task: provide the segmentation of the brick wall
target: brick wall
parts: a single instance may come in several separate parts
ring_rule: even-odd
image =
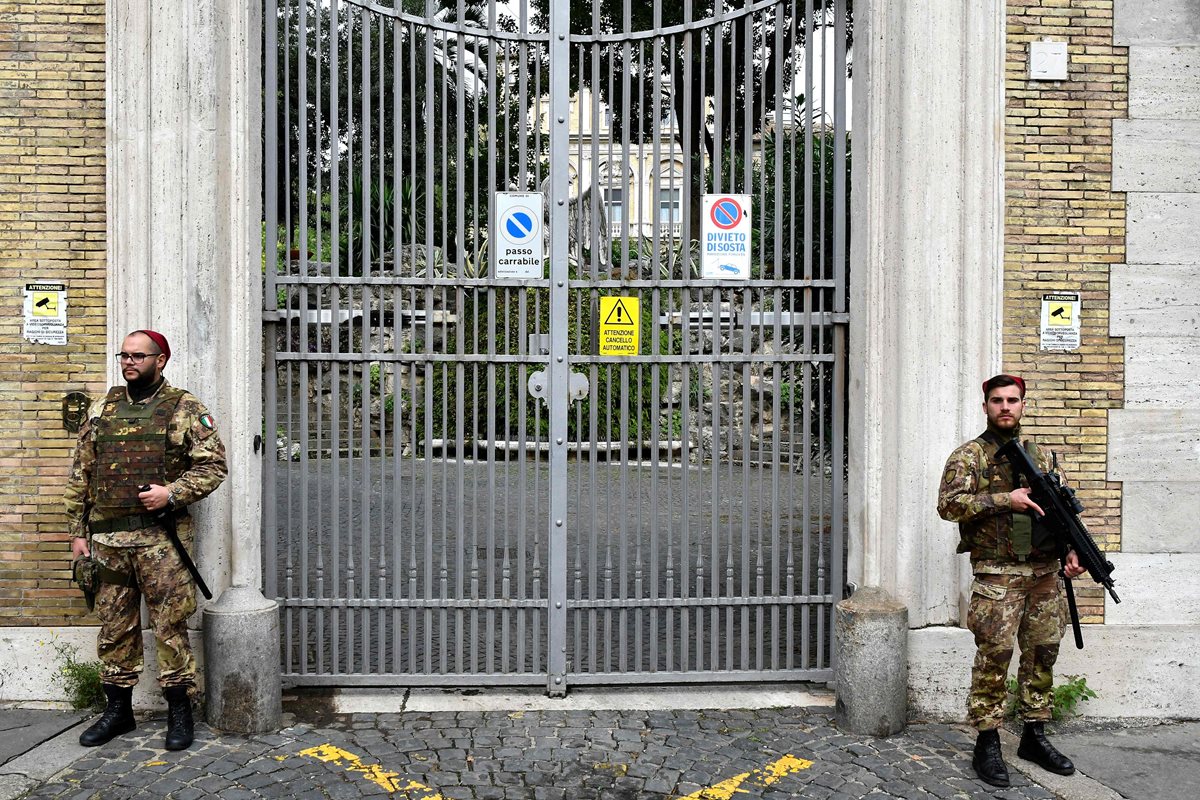
[[[1084,518],[1102,550],[1120,549],[1121,484],[1106,480],[1109,410],[1123,405],[1124,367],[1123,339],[1109,337],[1109,268],[1125,260],[1125,195],[1112,190],[1112,119],[1127,117],[1128,77],[1127,48],[1113,46],[1113,0],[1009,0],[1005,72],[1006,100],[1005,325],[1003,347],[1005,370],[1025,376],[1030,381],[1031,397],[1025,429],[1059,453],[1086,509]],[[1048,352],[1039,350],[1041,295],[1057,291],[1073,291],[1081,294],[1082,347],[1074,352]],[[1028,42],[1043,39],[1068,42],[1068,81],[1048,82],[1028,80]],[[1103,620],[1103,595],[1089,580],[1076,584],[1084,621]]]
[[[61,425],[61,399],[67,391],[82,390],[94,396],[103,391],[106,342],[105,281],[105,1],[99,0],[64,2],[0,2],[0,297],[0,511],[0,625],[58,625],[80,621],[85,609],[78,591],[69,583],[69,556],[60,496],[75,439]],[[65,282],[68,292],[68,343],[65,347],[28,343],[22,337],[24,283],[32,281]]]

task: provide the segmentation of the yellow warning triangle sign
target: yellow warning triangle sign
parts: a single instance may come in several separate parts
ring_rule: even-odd
[[[610,310],[602,324],[606,326],[634,326],[638,323],[625,306],[623,302],[624,298],[618,298],[617,301]]]

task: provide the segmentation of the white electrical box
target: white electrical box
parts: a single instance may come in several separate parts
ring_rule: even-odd
[[[1030,80],[1048,80],[1052,81],[1067,80],[1068,76],[1068,58],[1066,42],[1044,41],[1032,41],[1030,45],[1029,57],[1030,75]]]

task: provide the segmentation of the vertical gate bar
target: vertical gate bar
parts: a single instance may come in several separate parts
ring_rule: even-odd
[[[486,512],[485,545],[483,561],[486,572],[481,596],[490,600],[493,595],[496,543],[497,487],[496,462],[503,446],[499,439],[497,427],[496,406],[502,399],[497,382],[497,368],[495,360],[497,353],[497,339],[503,326],[498,324],[497,296],[505,290],[493,286],[488,289],[487,343],[489,357],[486,370],[487,411],[486,488]],[[493,672],[495,632],[495,618],[493,610],[489,608],[482,613],[484,626],[484,668],[486,672]]]
[[[702,125],[693,119],[692,95],[696,90],[693,73],[694,44],[703,37],[691,28],[692,6],[686,2],[682,13],[686,26],[681,47],[683,68],[682,95],[675,106],[684,110],[681,119],[683,169],[681,206],[687,211],[683,215],[681,234],[685,254],[681,274],[683,285],[679,298],[680,325],[683,352],[692,355],[692,335],[690,318],[693,271],[690,242],[693,235],[699,236],[701,232],[692,230],[692,207],[701,200],[693,190],[693,184],[703,183],[703,172],[700,160],[703,149]],[[690,595],[690,578],[691,480],[692,365],[690,359],[682,364],[681,429],[680,480],[679,583],[679,650],[676,668],[668,657],[667,668],[685,671],[689,669],[690,633],[686,603]],[[697,418],[698,422],[703,389],[702,365],[697,364]],[[697,473],[702,466],[703,447],[697,453]],[[668,642],[674,642],[673,630],[668,628]],[[669,621],[674,622],[676,614],[670,611]]]
[[[315,517],[318,521],[316,527],[316,561],[314,597],[320,601],[326,598],[325,574],[326,566],[325,555],[327,539],[324,525],[320,523],[324,519],[325,501],[323,488],[318,487],[316,492]],[[316,623],[315,640],[315,669],[317,673],[324,673],[326,669],[326,657],[325,650],[327,614],[319,608],[314,613]],[[313,439],[315,443],[314,449],[319,473],[322,460],[321,442],[323,437],[323,412],[319,405],[315,408],[316,428]],[[323,386],[323,364],[319,360],[315,365],[315,379],[318,386]],[[311,445],[307,441],[302,444],[302,451],[307,453]]]
[[[466,417],[466,399],[462,393],[463,367],[461,360],[454,366],[455,378],[455,458],[457,469],[455,484],[458,497],[458,512],[455,519],[455,596],[461,600],[463,596],[463,571],[466,566],[462,544],[463,540],[464,494],[464,472],[467,459],[463,447],[463,422]],[[463,91],[466,80],[466,51],[463,47],[462,34],[456,37],[458,61],[458,78],[455,82],[455,100],[457,111],[456,149],[457,153],[455,184],[461,195],[464,184],[463,171],[466,153],[463,148],[467,138],[463,125],[466,114],[466,96]],[[457,670],[463,670],[463,631],[464,613],[476,614],[480,612],[465,612],[461,607],[454,610],[455,662]],[[467,230],[466,208],[461,200],[455,207],[455,228],[460,234],[460,252],[464,243],[462,233]],[[466,308],[462,284],[455,286],[455,308]],[[463,255],[461,251],[458,255],[458,268],[454,274],[461,279]],[[455,336],[457,353],[462,354],[462,337]],[[446,507],[450,505],[450,486],[445,486]],[[464,17],[462,0],[458,4],[458,20]],[[449,143],[443,139],[443,150],[449,150]],[[479,553],[473,553],[471,558],[474,565]],[[447,127],[442,137],[451,133]],[[488,456],[488,469],[492,459]],[[449,403],[449,399],[443,399],[443,403]],[[443,437],[447,433],[443,427]],[[490,493],[487,498],[495,497]]]
[[[708,161],[702,160],[698,167],[701,198],[705,192],[717,192],[721,190],[718,130],[714,125],[711,135],[707,129],[707,102],[711,91],[714,114],[721,102],[720,84],[715,71],[710,86],[709,67],[721,45],[722,31],[718,22],[709,28],[711,32],[706,43],[703,33],[699,38],[699,91],[702,107],[697,122],[697,149]],[[708,496],[700,498],[701,508],[707,503],[714,519],[718,513],[718,495],[713,487],[717,486],[720,441],[718,420],[719,392],[719,367],[711,357],[700,364],[701,397],[697,406],[697,418],[703,422],[703,397],[706,379],[713,407],[707,418],[712,422],[707,454],[702,450],[699,456],[698,482],[708,480],[711,484]],[[718,320],[719,304],[718,291],[702,289],[698,292],[699,300],[697,307],[699,342],[698,353],[705,356],[704,331],[711,321],[713,333],[707,355],[716,356],[719,340]],[[705,623],[703,606],[697,605],[695,614],[696,670],[704,671],[707,652],[706,632],[709,626]],[[697,582],[696,598],[705,594],[704,582],[705,576],[715,581],[715,564],[709,556],[711,575],[707,576],[704,569],[704,540],[698,535],[696,544]],[[710,519],[708,534],[710,539],[716,535],[717,524]],[[716,7],[715,15],[720,16],[722,8]],[[711,311],[706,321],[705,306]],[[703,235],[703,223],[696,234]],[[705,468],[712,474],[705,477]]]
[[[572,600],[595,600],[595,541],[601,527],[599,513],[601,501],[598,495],[598,466],[600,435],[599,421],[601,368],[593,362],[588,367],[588,407],[587,428],[583,424],[583,408],[576,410],[576,430],[581,453],[585,444],[588,448],[588,513],[581,516],[580,525],[571,538],[575,543],[575,582]],[[600,312],[600,289],[590,288],[575,293],[575,318],[582,321],[575,332],[575,348],[578,353],[594,353],[596,322],[592,317]],[[574,637],[574,672],[584,672],[583,641],[589,640],[587,670],[595,670],[595,648],[597,611],[593,608],[586,613],[574,613],[568,621]],[[592,31],[598,30],[600,22],[600,5],[592,4]],[[579,469],[575,485],[576,497],[583,498],[583,469]],[[594,282],[599,280],[599,268],[592,264],[588,276]],[[583,569],[588,571],[587,595],[583,589]],[[616,58],[610,49],[610,98],[612,82],[612,59]],[[612,138],[608,142],[608,156],[612,157]],[[628,242],[622,240],[622,253],[626,252]],[[587,331],[582,324],[584,319],[588,320]],[[588,525],[581,524],[583,517],[587,517]],[[622,269],[627,258],[622,254]],[[587,543],[582,542],[587,529]]]
[[[751,485],[751,466],[752,402],[750,390],[752,365],[748,359],[742,363],[742,447],[743,451],[742,482],[742,523],[741,582],[740,591],[743,596],[750,594],[750,571],[751,537],[750,508],[753,492]],[[744,18],[743,24],[744,48],[744,70],[743,169],[743,181],[747,193],[754,198],[753,173],[754,108],[755,104],[754,81],[756,70],[751,54],[753,50],[752,33],[755,17],[751,15]],[[753,353],[751,311],[754,307],[754,290],[747,287],[743,292],[743,354]],[[741,642],[741,669],[749,669],[750,647],[749,606],[741,606],[741,635],[735,638]],[[760,276],[762,273],[762,262],[760,249]]]
[[[387,478],[385,465],[387,429],[384,398],[387,379],[384,362],[380,361],[374,365],[378,370],[378,436],[379,440],[378,459],[379,491],[373,494],[379,500],[378,559],[376,582],[376,597],[380,600],[386,598],[386,579],[388,568],[386,556],[384,522],[386,514]],[[385,210],[383,206],[385,192],[384,175],[384,148],[383,137],[386,130],[384,115],[384,88],[385,84],[384,55],[386,48],[384,17],[380,14],[377,18],[378,42],[377,54],[378,96],[376,105],[379,134],[377,186],[379,187],[376,210],[379,227],[379,272],[384,273],[383,257],[386,249],[385,233],[386,227]],[[384,326],[385,314],[384,289],[371,287],[371,308],[378,311],[377,340],[372,343],[372,352],[380,355],[384,350]],[[386,634],[384,609],[381,602],[376,609],[376,660],[378,673],[385,671],[384,652]]]
[[[513,545],[510,533],[510,512],[513,500],[512,470],[525,455],[520,442],[514,440],[516,433],[512,426],[510,411],[506,411],[503,423],[502,435],[505,443],[498,482],[502,489],[502,501],[493,516],[497,518],[496,538],[500,556],[498,569],[493,569],[494,578],[489,585],[490,598],[507,599],[511,573],[510,551]],[[513,327],[516,310],[513,306],[522,290],[509,288],[504,290],[504,331],[501,350],[506,355],[518,354],[522,348],[520,343],[521,331]],[[507,606],[494,611],[499,631],[498,654],[500,662],[496,669],[506,674],[510,671],[511,615]],[[507,362],[501,366],[500,373],[504,387],[504,409],[516,410],[520,407],[521,398],[517,393],[525,387],[514,387],[512,380],[516,365]]]
[[[354,409],[353,390],[356,362],[347,360],[341,363],[345,373],[345,395],[344,417],[339,417],[339,427],[345,435],[345,463],[347,475],[345,491],[345,522],[346,568],[342,599],[346,632],[344,672],[354,673],[355,647],[354,635],[356,610],[353,601],[355,595],[357,574],[354,550],[355,533],[353,519],[354,491],[355,481],[353,413]],[[355,76],[355,44],[354,39],[356,14],[348,5],[347,10],[347,88],[350,93],[347,104],[347,159],[346,182],[348,236],[347,238],[346,277],[354,276],[355,256],[361,244],[355,241],[352,233],[355,220],[355,197],[353,184],[355,161],[354,134],[356,125],[354,100]],[[353,317],[355,294],[353,286],[348,284],[345,290],[347,306],[346,330],[348,334],[345,351],[346,356],[353,356]],[[331,319],[331,331],[334,338],[340,339],[342,321],[339,313]]]
[[[337,361],[330,361],[329,366],[330,394],[330,452],[331,474],[329,515],[331,519],[330,630],[331,651],[329,668],[336,674],[340,665],[340,626],[338,597],[341,593],[340,524],[340,386],[339,382],[340,368]],[[331,140],[341,138],[340,95],[340,51],[341,25],[339,0],[331,0],[330,61]],[[340,277],[341,248],[340,244],[341,216],[340,195],[341,183],[340,166],[342,158],[339,149],[331,160],[333,171],[331,182],[331,216],[334,222],[331,234],[331,275]],[[330,353],[337,354],[339,347],[336,327],[340,309],[339,287],[330,286],[329,295],[331,328]]]
[[[835,91],[834,98],[834,225],[833,276],[835,280],[833,311],[846,312],[846,202],[846,49],[847,20],[845,0],[837,0],[835,7],[834,58]],[[832,572],[831,591],[834,606],[843,596],[845,573],[843,566],[845,529],[843,496],[844,488],[844,433],[845,419],[843,414],[845,385],[845,325],[839,323],[833,328],[834,354],[832,453]],[[831,653],[830,668],[836,668],[836,649]],[[828,612],[831,627],[834,613],[832,606]]]
[[[569,377],[568,316],[567,221],[569,139],[570,81],[570,3],[550,3],[551,123],[550,164],[560,167],[550,172],[550,249],[551,277],[550,300],[551,361],[549,369],[551,451],[550,460],[550,511],[548,520],[549,560],[549,664],[548,693],[562,696],[567,690],[566,659],[566,525],[567,511],[565,478],[567,468],[566,423]]]
[[[786,147],[793,156],[791,163],[794,169],[794,148],[790,147],[796,120],[795,108],[790,101],[787,127],[780,126],[785,90],[790,96],[793,84],[791,77],[784,79],[783,62],[790,62],[794,51],[784,54],[784,26],[794,19],[794,8],[785,20],[782,6],[777,6],[775,19],[776,87],[775,175],[774,200],[776,211],[774,218],[775,247],[773,256],[776,264],[772,306],[778,311],[772,325],[774,342],[783,343],[782,319],[784,294],[780,286],[791,274],[785,275],[783,267],[785,254],[783,220],[785,207],[794,211],[794,203],[785,206],[782,186],[786,175],[789,187],[794,186],[794,178],[784,169],[783,154]],[[770,594],[777,599],[781,592],[780,578],[781,444],[780,437],[783,427],[781,389],[784,383],[785,364],[777,362],[770,367],[775,380],[772,395],[771,491],[770,508]],[[769,625],[769,669],[776,670],[781,668],[779,644],[780,620],[780,605],[772,603]],[[787,309],[792,308],[789,291]],[[794,464],[788,460],[789,475]]]
[[[290,188],[293,177],[291,168],[292,158],[292,110],[293,106],[292,65],[292,42],[294,34],[295,15],[293,6],[289,1],[286,8],[283,24],[284,54],[284,107],[283,112],[285,184]],[[290,510],[284,516],[288,529],[283,541],[287,552],[285,563],[285,587],[289,594],[294,588],[294,564],[292,557],[295,546],[294,529],[291,525]],[[290,250],[294,235],[294,222],[292,216],[291,202],[286,202],[283,209],[284,225],[284,257],[290,273]],[[288,656],[288,667],[292,668],[294,640],[294,615],[289,607],[283,621],[283,627],[286,632],[282,647]],[[270,258],[271,268],[266,271],[274,277],[278,270],[279,252],[279,239],[271,239]],[[271,303],[277,303],[277,297],[268,297]],[[277,560],[271,567],[276,571],[279,565]],[[291,404],[289,397],[288,407],[289,413]],[[278,330],[275,324],[270,329]],[[290,492],[285,494],[290,501]],[[286,476],[291,469],[285,469]]]
[[[265,310],[275,309],[277,259],[274,254],[278,233],[278,84],[277,66],[279,13],[276,0],[267,0],[264,22],[264,151],[264,210],[266,225],[266,252],[272,267],[265,270],[264,293]],[[262,473],[263,487],[263,529],[265,533],[265,590],[268,598],[278,597],[277,576],[277,548],[278,526],[275,491],[275,473],[278,467],[275,462],[274,429],[276,424],[277,406],[272,400],[273,386],[277,384],[275,349],[275,324],[265,326],[266,360],[263,377],[266,402],[267,437],[266,460]]]
[[[403,29],[398,18],[392,18],[390,25],[392,41],[392,81],[391,116],[392,123],[393,227],[392,269],[396,276],[403,276],[404,240],[401,219],[402,208],[404,164],[401,154],[405,120],[400,92],[402,83],[401,68],[403,61]],[[399,601],[404,595],[401,573],[401,558],[404,530],[402,523],[403,439],[403,389],[405,373],[400,362],[393,362],[391,372],[393,405],[392,410],[393,445],[392,450],[392,484],[390,529],[392,548],[391,599]],[[390,623],[391,661],[390,674],[402,673],[402,613],[398,604],[393,606]],[[402,289],[395,282],[391,287],[392,327],[392,346],[394,353],[402,349]]]
[[[817,261],[821,277],[826,279],[830,277],[827,261],[830,250],[830,221],[825,201],[828,191],[827,167],[830,157],[827,125],[822,124],[819,148],[820,194],[819,256]],[[826,580],[829,567],[827,552],[829,541],[827,529],[827,512],[824,482],[818,499],[818,517],[817,594],[824,595],[827,585]],[[822,363],[818,372],[818,405],[820,412],[818,429],[819,457],[822,464],[829,444],[826,434],[825,419],[829,410],[826,398],[826,382],[829,378],[826,364]],[[826,39],[828,27],[828,3],[821,10],[821,25],[816,31],[823,46],[819,72],[820,85],[823,92],[828,88],[829,57]],[[827,616],[827,609],[818,604],[815,608],[817,637],[816,666],[827,666],[825,640]],[[826,352],[831,346],[828,327],[823,325],[819,328],[821,349]],[[829,311],[827,292],[821,291],[817,301],[818,312]]]
[[[361,359],[359,400],[360,448],[360,480],[359,513],[361,575],[358,584],[359,600],[370,597],[370,576],[369,572],[371,511],[370,401],[371,397],[370,360],[371,335],[369,330],[372,291],[368,285],[362,285],[360,292],[361,323],[359,353]],[[374,148],[372,147],[371,18],[366,9],[360,11],[361,67],[361,126],[363,130],[362,165],[362,230],[364,235],[362,259],[362,274],[365,279],[370,277],[373,236],[371,214],[370,184]],[[370,673],[370,635],[371,613],[365,605],[359,613],[361,643],[360,652],[361,665],[359,672]]]
[[[308,363],[300,362],[295,368],[295,374],[299,374],[300,391],[295,403],[299,406],[299,436],[291,429],[287,441],[289,527],[299,541],[300,597],[309,598],[308,556],[309,506],[306,494],[309,486],[307,478],[309,442],[308,395]],[[298,151],[299,195],[301,236],[299,242],[299,274],[307,276],[309,269],[309,201],[308,91],[309,46],[308,37],[309,23],[307,2],[300,2],[300,97],[305,99],[300,103],[299,146]],[[295,304],[300,309],[295,325],[302,353],[308,353],[308,325],[307,321],[308,287],[300,285],[289,291],[289,298],[286,302],[290,321],[293,302],[290,292],[295,292]],[[303,608],[299,612],[299,672],[308,673],[308,631],[309,611]],[[317,15],[313,50],[315,54],[316,97],[320,98],[321,91],[319,15]],[[292,466],[291,448],[294,435],[300,442],[300,464],[298,468]],[[294,385],[292,368],[290,364],[287,386],[290,410]],[[300,518],[298,529],[293,523],[289,513],[299,504]],[[315,132],[319,149],[321,121],[318,110],[316,119]],[[274,509],[276,502],[273,495],[263,501],[267,507]],[[287,340],[290,350],[293,339],[292,326],[289,320]],[[320,173],[316,169],[317,200],[320,204]],[[268,426],[268,439],[273,439],[274,431]],[[299,487],[293,487],[299,472]],[[311,105],[320,108],[319,100]],[[277,400],[272,399],[268,402],[273,406]],[[297,596],[289,590],[288,597]],[[322,257],[318,251],[317,262]]]
[[[669,367],[655,359],[647,367],[651,377],[650,475],[649,524],[637,528],[648,530],[650,586],[648,596],[653,602],[659,598],[659,541],[661,534],[659,525],[660,461],[660,376],[665,371],[668,376],[668,402],[670,391]],[[663,65],[663,37],[657,33],[654,39],[652,92],[653,104],[654,162],[658,163],[661,156],[662,123]],[[635,651],[637,658],[635,669],[642,672],[642,618],[648,615],[648,634],[649,652],[645,658],[650,672],[658,670],[658,610],[652,603],[648,614],[639,613]],[[661,305],[661,290],[655,287],[651,290],[650,337],[650,356],[661,355],[659,324]],[[639,542],[634,595],[640,601],[647,598],[642,576],[642,548]],[[662,26],[661,0],[655,0],[653,8],[653,23],[656,30]],[[670,168],[668,186],[670,192],[674,187],[673,143],[668,149]],[[659,250],[656,246],[654,278],[662,278]],[[668,404],[667,414],[669,439],[671,410]],[[673,223],[673,214],[668,213],[668,223]],[[668,469],[667,476],[668,488],[670,475]],[[670,263],[668,255],[668,277]]]
[[[418,399],[418,375],[422,365],[417,360],[407,364],[406,379],[410,385],[409,432],[410,452],[408,481],[409,509],[408,531],[407,598],[413,604],[409,606],[407,631],[408,635],[404,661],[407,665],[405,672],[415,674],[419,672],[417,643],[420,637],[419,611],[415,603],[421,596],[419,592],[418,544],[423,531],[417,522],[419,461],[425,451],[419,433],[421,403]],[[407,99],[407,109],[401,108],[401,114],[407,111],[408,120],[406,150],[408,157],[407,175],[412,187],[408,198],[407,215],[412,221],[407,256],[410,277],[416,277],[419,245],[423,231],[417,226],[418,212],[417,207],[419,179],[417,157],[418,147],[416,68],[419,45],[415,23],[403,26],[408,44],[406,66],[399,83],[408,87],[401,95]],[[403,292],[409,310],[408,337],[412,351],[418,353],[416,302],[419,288],[415,285]]]
[[[506,470],[506,501],[503,511],[505,523],[505,567],[502,571],[501,597],[507,601],[520,595],[524,588],[519,577],[523,574],[525,533],[523,529],[526,476],[529,461],[526,440],[527,363],[523,360],[518,364],[506,366],[506,385],[510,384],[515,371],[516,377],[511,406],[517,417],[516,431],[509,422],[506,431],[516,435],[516,455],[511,469]],[[510,655],[514,660],[516,672],[523,672],[524,630],[524,609],[503,610],[502,671],[510,671]],[[527,148],[528,118],[527,114],[517,114],[517,185],[520,190],[527,190],[528,160]],[[518,288],[511,291],[517,305],[517,325],[515,337],[515,353],[528,357],[528,337],[523,335],[527,330],[526,289]],[[522,39],[516,47],[518,108],[524,109],[528,95],[528,43]],[[520,33],[526,34],[526,5],[521,2],[518,12]],[[515,587],[512,581],[513,566],[509,551],[510,546],[516,549],[512,554],[515,561],[517,580]],[[518,520],[515,535],[510,534],[513,512]],[[512,495],[515,469],[516,509]],[[514,634],[516,653],[512,652]]]
[[[434,384],[436,380],[436,363],[430,357],[433,347],[433,286],[427,282],[423,289],[424,333],[424,405],[424,525],[422,533],[424,544],[424,589],[426,598],[433,598],[434,528],[433,462],[434,416]],[[436,149],[434,145],[435,119],[430,111],[424,122],[424,223],[423,232],[426,270],[435,262],[434,241],[434,230],[436,223],[433,187],[435,183],[434,161]],[[429,107],[435,99],[434,68],[434,28],[424,27],[425,84],[422,96]],[[433,605],[425,605],[423,630],[424,638],[425,673],[434,673],[433,621]],[[430,20],[436,12],[435,0],[425,0],[425,20]]]

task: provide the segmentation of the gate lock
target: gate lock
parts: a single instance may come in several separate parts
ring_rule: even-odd
[[[589,388],[589,381],[585,374],[571,372],[570,377],[568,395],[570,401],[579,401],[588,396]],[[544,370],[539,370],[530,374],[528,382],[529,395],[547,401],[548,376]]]

